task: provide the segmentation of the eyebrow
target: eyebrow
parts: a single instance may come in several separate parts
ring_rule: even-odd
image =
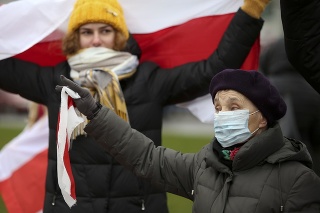
[[[228,103],[233,102],[238,102],[241,100],[235,97],[228,97],[227,101]],[[218,98],[214,98],[214,102],[219,102],[219,99]]]
[[[89,27],[85,27],[83,26],[78,29],[80,30],[93,30]],[[111,27],[112,29],[112,26],[110,25],[105,25],[98,28],[99,29],[103,29]]]
[[[235,97],[230,97],[230,99],[229,97],[227,101],[230,102],[237,102],[241,100]]]

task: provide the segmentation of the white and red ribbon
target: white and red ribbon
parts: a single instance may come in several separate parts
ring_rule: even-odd
[[[71,146],[70,139],[73,131],[78,125],[84,121],[84,119],[76,113],[74,103],[72,98],[80,98],[80,96],[76,93],[67,87],[63,87],[61,94],[61,100],[60,113],[58,118],[57,135],[57,163],[58,183],[62,194],[65,201],[70,208],[76,204],[75,182],[73,177],[72,170],[70,162],[69,150]]]

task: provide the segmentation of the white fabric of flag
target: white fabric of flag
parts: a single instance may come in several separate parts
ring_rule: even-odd
[[[68,153],[71,146],[71,142],[70,141],[73,130],[81,123],[85,121],[81,116],[77,114],[71,98],[80,98],[80,96],[76,93],[67,87],[63,87],[61,93],[61,102],[59,118],[57,140],[57,164],[58,180],[58,184],[60,188],[65,201],[70,208],[76,203],[75,187],[70,162],[69,153]]]

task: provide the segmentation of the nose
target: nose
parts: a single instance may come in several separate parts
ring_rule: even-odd
[[[228,107],[224,106],[222,106],[221,109],[221,111],[230,111],[230,109]]]
[[[92,46],[97,47],[101,46],[102,43],[100,38],[99,33],[97,33],[95,32],[93,36],[92,45]]]

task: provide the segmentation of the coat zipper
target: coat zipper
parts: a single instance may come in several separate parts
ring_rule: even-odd
[[[55,193],[52,200],[52,206],[54,206],[55,205],[56,195]]]
[[[141,210],[144,211],[145,209],[145,203],[144,199],[140,200],[142,201],[142,206]]]

